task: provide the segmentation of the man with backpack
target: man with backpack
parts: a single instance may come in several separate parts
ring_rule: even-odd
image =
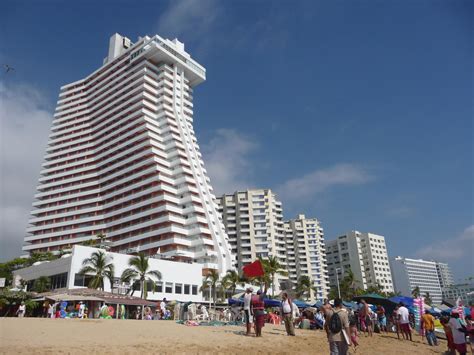
[[[326,316],[325,329],[327,334],[330,351],[330,355],[344,355],[348,354],[348,349],[351,344],[349,323],[349,319],[347,310],[343,308],[342,300],[337,297],[334,301],[334,310],[327,310]]]

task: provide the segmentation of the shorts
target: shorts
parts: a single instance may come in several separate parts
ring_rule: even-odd
[[[409,332],[411,331],[409,323],[400,323],[400,330],[403,332]]]
[[[386,327],[387,324],[386,317],[383,317],[378,319],[378,323],[380,327]]]
[[[460,353],[465,353],[467,352],[467,348],[466,343],[462,343],[464,344],[454,344],[456,350]]]
[[[250,310],[244,310],[245,316],[245,323],[248,324],[253,323],[253,317],[250,312]]]

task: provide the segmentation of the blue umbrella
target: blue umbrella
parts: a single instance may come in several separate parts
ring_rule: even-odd
[[[410,297],[404,296],[395,296],[388,299],[390,300],[398,304],[398,303],[402,302],[405,306],[412,307],[414,299]]]
[[[311,306],[311,305],[300,300],[293,300],[293,303],[299,308],[306,308]]]
[[[312,307],[319,308],[323,306],[323,303],[321,301],[317,301],[316,303],[312,305]]]

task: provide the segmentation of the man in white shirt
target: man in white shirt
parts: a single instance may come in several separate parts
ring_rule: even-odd
[[[85,318],[84,317],[85,304],[82,302],[80,302],[80,304],[78,312],[78,318],[83,319],[81,318]]]
[[[21,304],[18,309],[17,312],[18,317],[23,318],[26,312],[26,307],[24,302],[21,302]]]
[[[400,325],[400,329],[405,339],[410,339],[410,341],[412,341],[412,337],[411,330],[409,322],[409,312],[402,302],[400,302],[399,305],[398,311],[397,311],[399,323]]]
[[[282,313],[282,317],[285,323],[285,327],[286,329],[287,335],[291,336],[295,336],[294,324],[293,321],[293,312],[292,301],[288,298],[288,294],[284,291],[282,294],[282,303],[281,307]]]
[[[165,319],[166,311],[166,298],[165,298],[160,302],[161,318],[161,319]]]
[[[250,336],[251,332],[251,325],[253,321],[253,316],[251,310],[251,302],[253,290],[251,287],[246,289],[246,293],[244,295],[244,310],[246,326],[247,330],[245,335]]]

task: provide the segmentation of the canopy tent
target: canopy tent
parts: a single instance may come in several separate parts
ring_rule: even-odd
[[[375,293],[370,293],[372,294],[368,294],[354,297],[353,300],[357,302],[359,302],[364,299],[367,303],[375,305],[380,305],[387,309],[386,310],[390,311],[395,308],[396,304],[397,303],[389,299],[383,297]]]
[[[457,310],[458,308],[459,307],[454,307],[446,310],[442,310],[441,313],[443,315],[450,315],[453,310]],[[464,305],[463,309],[465,317],[467,315],[471,315],[471,311],[470,307],[465,307]]]
[[[295,299],[294,301],[293,299],[293,303],[299,308],[306,308],[311,306],[311,305],[303,301]]]
[[[406,306],[411,307],[413,306],[414,299],[412,297],[404,296],[395,296],[388,299],[397,304],[401,302]]]
[[[352,309],[357,309],[357,303],[353,302],[351,302],[343,301],[343,303],[344,307]]]

